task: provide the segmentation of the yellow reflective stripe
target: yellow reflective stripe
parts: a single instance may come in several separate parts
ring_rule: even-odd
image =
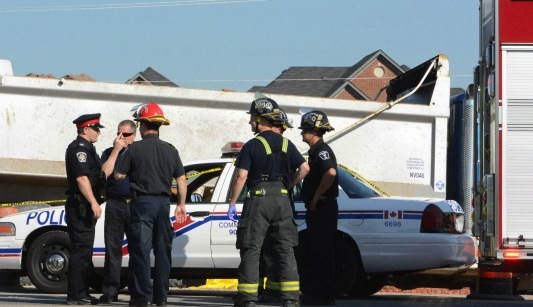
[[[262,142],[264,146],[266,151],[266,154],[269,155],[272,153],[271,149],[268,143],[265,138],[262,137],[262,136],[258,136],[255,138]]]
[[[298,291],[300,290],[299,285],[299,281],[283,281],[279,283],[280,285],[280,291],[285,292],[291,292]]]
[[[282,152],[287,153],[288,149],[288,139],[284,137],[283,139],[282,148]]]
[[[288,194],[288,190],[286,189],[281,189],[281,194],[286,194],[284,195]]]
[[[257,283],[239,283],[237,287],[238,292],[254,294],[257,294],[259,284]]]

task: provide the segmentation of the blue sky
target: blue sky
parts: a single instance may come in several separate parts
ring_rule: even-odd
[[[224,88],[245,91],[255,85],[266,85],[284,70],[292,66],[351,66],[370,53],[381,49],[399,64],[413,67],[442,52],[450,59],[452,86],[465,88],[472,81],[472,71],[478,60],[478,0],[141,0],[0,0],[0,59],[11,60],[15,76],[21,76],[30,73],[46,73],[59,77],[69,74],[85,73],[100,81],[121,83],[150,66],[180,86],[186,87],[219,90]]]

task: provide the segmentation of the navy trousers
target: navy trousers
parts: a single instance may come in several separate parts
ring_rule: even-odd
[[[130,303],[138,304],[151,303],[166,303],[169,286],[169,277],[171,265],[171,253],[173,233],[169,217],[170,209],[169,198],[158,196],[139,196],[133,202],[131,209],[131,233],[129,241],[129,251],[130,255],[129,270],[130,274],[129,279],[129,288],[131,295],[131,299]],[[150,262],[150,252],[152,248],[155,256],[155,264],[153,272],[153,286],[150,286],[151,269]]]

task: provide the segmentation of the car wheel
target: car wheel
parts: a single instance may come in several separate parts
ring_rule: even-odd
[[[359,258],[359,253],[347,240],[340,236],[337,237],[335,256],[335,269],[337,296],[340,297],[349,291],[359,278],[362,271]]]
[[[41,235],[31,244],[26,257],[26,269],[29,277],[34,286],[43,292],[52,293],[66,293],[68,280],[67,276],[69,257],[69,249],[70,241],[67,233],[63,231],[50,231]]]
[[[338,236],[337,239],[335,251],[335,269],[337,297],[340,297],[347,293],[356,282],[362,271],[359,259],[359,254],[356,248],[342,236]],[[306,254],[307,240],[305,234],[300,237],[299,244],[295,250],[298,266],[298,270],[300,278],[300,285],[303,293],[308,293],[313,291],[309,288],[309,277],[308,272],[310,272],[308,260],[313,256]]]
[[[348,295],[358,297],[364,297],[372,295],[381,290],[386,283],[386,276],[380,275],[373,275],[366,278],[359,278],[347,293]]]

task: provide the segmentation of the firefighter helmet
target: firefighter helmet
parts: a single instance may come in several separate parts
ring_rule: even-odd
[[[278,104],[272,99],[265,97],[260,97],[262,98],[255,99],[252,103],[248,112],[249,114],[264,118],[269,120],[274,123],[277,123],[280,119],[280,110]]]
[[[301,119],[301,123],[299,129],[306,130],[310,130],[323,131],[327,132],[335,129],[331,126],[325,113],[321,111],[314,110],[304,114]]]
[[[279,121],[283,128],[283,130],[285,130],[289,128],[293,128],[292,124],[292,120],[289,119],[286,113],[283,109],[280,108],[279,111]]]
[[[135,121],[146,121],[154,124],[165,125],[169,125],[170,123],[169,119],[166,118],[162,110],[157,103],[151,102],[150,103],[142,104],[133,108],[135,111],[133,115]]]

